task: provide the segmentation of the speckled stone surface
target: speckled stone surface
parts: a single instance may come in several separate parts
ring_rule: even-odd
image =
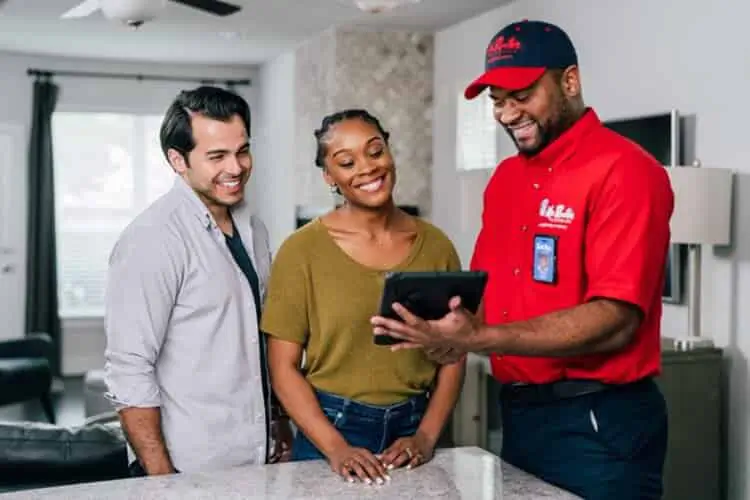
[[[159,477],[130,479],[17,492],[0,496],[4,500],[60,500],[64,499],[87,500],[182,500],[215,499],[219,500],[252,499],[419,499],[428,498],[486,500],[492,499],[515,500],[538,499],[574,499],[578,498],[500,461],[496,456],[474,447],[439,450],[431,462],[411,471],[397,470],[391,473],[392,480],[386,484],[369,486],[361,483],[350,484],[335,476],[324,461],[309,461],[259,467],[246,467],[206,474],[185,474]]]

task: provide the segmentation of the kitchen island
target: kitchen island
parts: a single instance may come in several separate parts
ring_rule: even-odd
[[[21,491],[0,496],[1,500],[60,500],[64,499],[87,500],[171,500],[300,499],[420,499],[427,498],[484,500],[576,499],[577,497],[503,462],[496,456],[476,447],[439,449],[432,461],[413,470],[400,469],[391,472],[391,480],[383,485],[367,485],[360,483],[348,483],[332,473],[325,461],[296,462],[258,467],[250,466],[215,472],[127,479]]]

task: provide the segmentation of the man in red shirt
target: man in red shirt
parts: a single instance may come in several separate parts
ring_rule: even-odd
[[[594,110],[584,105],[576,51],[567,34],[551,23],[523,21],[504,27],[487,46],[485,72],[464,91],[470,100],[489,87],[496,120],[506,129],[518,148],[518,154],[500,162],[486,188],[481,226],[470,268],[487,272],[489,277],[481,310],[473,316],[454,297],[449,315],[437,321],[425,321],[396,305],[403,322],[374,317],[375,334],[386,334],[407,341],[393,349],[423,347],[433,359],[448,363],[469,352],[489,353],[494,377],[502,383],[503,459],[588,499],[660,499],[667,437],[666,403],[653,378],[661,369],[660,339],[661,293],[669,241],[669,222],[673,208],[673,193],[664,167],[637,145],[603,126]]]

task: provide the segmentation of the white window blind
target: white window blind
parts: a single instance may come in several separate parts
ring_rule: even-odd
[[[120,233],[133,218],[157,198],[171,188],[175,175],[162,155],[159,143],[159,132],[162,116],[105,113],[54,112],[52,124],[54,154],[59,308],[61,317],[101,317],[104,312],[104,293],[109,254]]]
[[[457,155],[456,160],[458,170],[490,169],[496,166],[498,156],[497,131],[497,125],[493,115],[493,108],[492,101],[485,96],[480,96],[471,100],[466,100],[462,91],[457,99],[456,148]]]

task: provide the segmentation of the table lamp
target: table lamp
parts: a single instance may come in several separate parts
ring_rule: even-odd
[[[688,284],[687,304],[688,308],[688,331],[686,336],[673,337],[676,350],[689,350],[714,346],[712,340],[701,336],[701,245],[729,245],[731,241],[732,196],[733,173],[730,169],[701,167],[699,162],[692,166],[680,166],[667,168],[674,194],[674,211],[670,222],[671,244],[687,244],[688,252],[687,280]]]

